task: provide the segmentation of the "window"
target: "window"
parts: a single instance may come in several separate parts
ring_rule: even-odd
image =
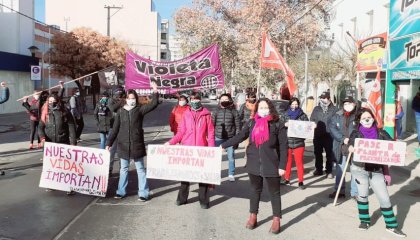
[[[161,33],[161,40],[166,40],[167,38],[167,33]]]
[[[161,52],[161,59],[166,59],[167,57],[167,53],[165,52]]]

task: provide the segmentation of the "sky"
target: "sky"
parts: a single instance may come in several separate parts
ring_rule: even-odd
[[[172,19],[172,17],[176,10],[183,6],[186,6],[191,5],[192,0],[153,0],[155,4],[156,10],[160,14],[161,18],[162,19]],[[41,22],[45,22],[45,0],[35,0],[35,18]],[[142,0],[137,0],[140,1],[144,1]]]

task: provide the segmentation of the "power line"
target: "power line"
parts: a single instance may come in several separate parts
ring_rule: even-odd
[[[291,27],[297,23],[299,21],[305,16],[309,13],[323,1],[324,0],[321,0],[313,6],[310,8],[312,9],[310,9],[297,19],[293,22],[287,26],[285,28],[282,33],[285,33],[287,29]]]
[[[0,2],[0,6],[18,14],[29,19],[33,20],[34,22],[38,23],[47,27],[52,27],[52,25],[49,25],[32,17],[29,16],[19,11],[17,11],[1,3]],[[68,33],[68,32],[57,28],[53,28],[64,33]]]

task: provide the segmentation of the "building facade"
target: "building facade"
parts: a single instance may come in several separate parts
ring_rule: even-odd
[[[161,26],[161,53],[160,60],[163,61],[170,61],[171,59],[170,43],[169,32],[169,20],[167,19],[162,19]]]
[[[170,44],[169,49],[170,47],[171,56],[171,60],[173,61],[181,59],[185,57],[185,56],[183,53],[181,46],[180,41],[178,40],[176,35],[170,35],[169,38]]]
[[[57,25],[64,30],[70,31],[75,28],[82,27],[88,27],[106,36],[109,28],[109,35],[118,39],[126,41],[133,50],[138,54],[153,60],[160,60],[161,52],[161,20],[159,14],[155,10],[155,6],[153,0],[143,0],[139,1],[127,0],[74,0],[70,1],[66,0],[45,0],[45,15],[47,23]]]

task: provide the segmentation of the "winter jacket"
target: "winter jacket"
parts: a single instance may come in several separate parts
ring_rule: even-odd
[[[228,139],[234,136],[239,132],[240,124],[240,119],[238,113],[238,112],[234,107],[224,108],[219,107],[212,115],[212,122],[215,128],[215,137],[219,138],[220,139]]]
[[[215,141],[214,126],[211,119],[211,113],[204,107],[201,111],[194,111],[190,109],[186,110],[178,127],[177,133],[169,142],[170,146],[181,142],[181,145],[190,146],[206,146],[215,147]]]
[[[247,162],[246,167],[247,172],[254,175],[266,177],[279,177],[278,169],[285,169],[287,158],[288,149],[287,144],[287,132],[283,122],[281,121],[269,121],[269,140],[265,142],[257,148],[255,144],[250,136],[255,125],[255,120],[250,120],[237,135],[223,143],[221,146],[225,148],[238,144],[249,137],[249,144],[246,149]]]
[[[96,121],[97,125],[97,131],[101,133],[108,133],[112,127],[113,126],[114,116],[113,111],[112,113],[108,106],[109,101],[105,104],[103,104],[99,102],[96,106],[94,112],[94,117]]]
[[[372,171],[372,172],[381,170],[382,171],[383,171],[383,167],[387,165],[384,165],[369,163],[358,162],[352,161],[352,164],[359,167],[363,168],[367,171]],[[349,146],[354,146],[355,140],[357,138],[364,138],[363,134],[358,130],[358,127],[351,133],[349,142]],[[382,129],[378,129],[378,140],[382,140],[393,141],[391,137],[386,131]]]
[[[280,120],[284,123],[290,120],[309,121],[309,120],[306,114],[302,111],[300,115],[295,119],[290,119],[289,114],[288,116],[287,111],[282,111],[284,112],[279,113]],[[304,138],[300,138],[288,137],[288,148],[293,149],[301,147],[305,147],[305,140]]]
[[[253,116],[255,112],[255,103],[253,104],[247,101],[244,104],[243,103],[239,109],[239,117],[241,121],[241,129]]]
[[[46,140],[44,141],[64,144],[69,144],[76,145],[76,133],[74,121],[73,117],[68,109],[62,108],[63,109],[48,110],[48,119],[46,122],[40,121],[38,129],[40,138]]]
[[[39,100],[37,100],[34,98],[33,98],[30,103],[26,101],[22,103],[22,106],[25,107],[25,108],[29,114],[31,122],[32,121],[39,121],[40,111],[40,109],[39,104],[40,106]]]
[[[169,120],[170,127],[171,133],[172,131],[175,135],[177,132],[178,126],[180,123],[182,119],[182,117],[185,111],[189,109],[189,106],[187,105],[183,106],[179,106],[178,103],[173,109],[171,112]]]
[[[72,96],[69,101],[70,108],[71,112],[74,117],[74,118],[79,119],[83,117],[83,105],[81,99],[81,97],[77,96]]]
[[[348,152],[348,145],[344,145],[344,138],[350,138],[350,134],[356,129],[357,124],[355,120],[356,116],[356,111],[353,112],[349,117],[347,131],[347,133],[344,132],[346,128],[344,127],[345,121],[344,110],[341,109],[332,117],[328,124],[328,128],[331,135],[333,139],[333,152],[336,160],[340,165],[342,162],[342,155],[347,156]]]
[[[412,105],[412,109],[416,112],[420,113],[420,97],[419,93],[413,98]]]
[[[7,101],[8,101],[10,95],[9,94],[9,88],[7,87],[0,87],[2,88],[2,92],[0,96],[0,104],[2,104],[6,102]]]
[[[150,103],[143,105],[138,105],[129,111],[123,107],[119,109],[114,121],[112,133],[109,138],[106,145],[111,147],[116,140],[117,142],[117,151],[120,158],[127,159],[133,159],[138,160],[146,155],[146,150],[144,141],[143,120],[145,115],[156,108],[158,104],[158,93],[154,93],[152,96],[152,100]]]
[[[331,118],[338,110],[331,102],[329,106],[326,113],[324,113],[322,108],[321,106],[317,106],[314,108],[310,118],[310,121],[316,122],[317,126],[314,132],[314,138],[321,137],[325,136],[325,135],[329,134],[329,129],[327,128],[328,122]]]

